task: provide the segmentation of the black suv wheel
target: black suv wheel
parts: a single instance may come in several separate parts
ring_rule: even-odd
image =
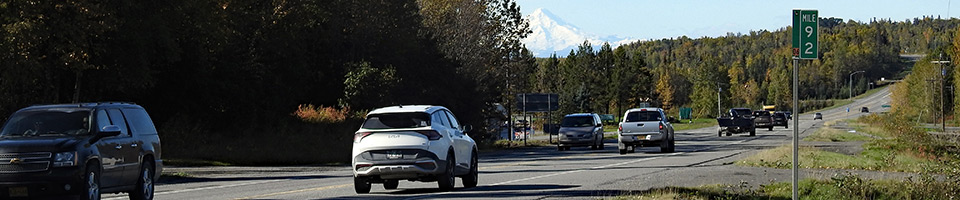
[[[84,179],[85,185],[84,183],[85,194],[79,199],[88,200],[99,200],[101,195],[100,190],[100,177],[101,177],[99,164],[95,163],[90,163],[86,168],[84,175]]]
[[[154,183],[153,179],[155,171],[154,170],[153,163],[148,161],[143,163],[137,181],[136,186],[134,190],[128,193],[131,200],[152,200],[154,192]]]

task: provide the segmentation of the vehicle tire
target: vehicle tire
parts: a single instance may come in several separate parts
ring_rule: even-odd
[[[601,137],[599,141],[598,148],[596,149],[600,150],[603,150],[604,148],[604,144],[602,136]]]
[[[466,175],[462,177],[462,182],[465,188],[469,188],[476,187],[478,183],[478,160],[476,152],[474,152],[471,159],[471,167],[470,172]]]
[[[100,185],[101,172],[99,163],[92,163],[87,165],[84,175],[85,188],[86,192],[85,195],[81,196],[80,199],[85,200],[99,200],[101,196]]]
[[[669,147],[670,152],[675,152],[675,138],[676,137],[672,136],[671,135],[669,143],[670,149]]]
[[[660,149],[661,153],[671,153],[672,151],[670,148],[670,143],[671,143],[668,137],[665,137],[661,139]]]
[[[719,131],[718,132],[718,137],[722,137],[723,135],[723,131],[721,130]]]
[[[785,125],[785,127],[784,125],[785,129],[789,129],[789,125]]]
[[[399,180],[386,180],[383,184],[384,189],[389,190],[397,189],[399,185]]]
[[[752,131],[751,129],[749,136],[755,136],[756,135],[756,131],[754,128]]]
[[[456,161],[454,156],[454,152],[450,151],[452,152],[448,152],[447,161],[447,165],[445,169],[445,173],[440,175],[438,178],[438,184],[439,188],[443,191],[448,191],[452,190],[455,186],[455,178],[454,169],[456,166]]]
[[[354,184],[355,192],[358,194],[364,194],[369,193],[371,189],[371,185],[368,181],[363,178],[358,177],[354,177]]]
[[[140,172],[134,190],[128,193],[129,199],[134,200],[152,200],[154,196],[154,176],[155,172],[153,162],[147,161],[142,164]]]
[[[565,149],[563,147],[558,145],[557,147],[558,151],[562,151]]]
[[[770,126],[768,129],[768,131],[773,131],[773,126]]]
[[[619,149],[619,153],[622,155],[625,155],[627,152],[627,150],[625,149]]]

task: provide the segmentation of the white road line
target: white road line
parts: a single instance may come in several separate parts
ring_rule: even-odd
[[[175,194],[177,193],[190,192],[204,190],[219,189],[232,187],[236,187],[250,185],[260,184],[273,182],[284,181],[279,179],[277,180],[272,180],[258,181],[235,184],[206,187],[195,188],[180,190],[176,190],[163,192],[155,193],[155,197],[161,195]],[[126,199],[129,197],[122,196],[120,197],[107,198],[103,200]]]

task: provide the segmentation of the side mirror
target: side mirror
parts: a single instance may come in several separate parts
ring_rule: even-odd
[[[598,123],[597,125],[596,123],[596,127],[601,127],[604,125],[602,123]]]
[[[465,125],[461,127],[462,131],[463,132],[465,133],[470,131],[472,130],[472,126],[470,125]]]
[[[109,125],[101,128],[100,129],[97,133],[94,138],[91,138],[90,143],[93,143],[102,138],[110,137],[120,135],[121,131],[120,127],[116,125]]]

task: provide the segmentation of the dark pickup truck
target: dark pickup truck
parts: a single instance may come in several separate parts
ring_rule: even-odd
[[[769,131],[772,131],[774,126],[774,120],[772,114],[768,111],[754,111],[753,113],[755,125],[756,128],[768,128]]]
[[[754,118],[752,114],[752,110],[748,108],[734,108],[729,110],[729,116],[722,116],[717,118],[719,127],[718,136],[722,136],[725,134],[730,137],[733,133],[742,133],[749,132],[751,137],[756,135],[755,127]]]

